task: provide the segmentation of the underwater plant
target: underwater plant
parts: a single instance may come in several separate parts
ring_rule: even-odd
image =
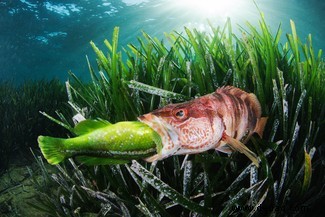
[[[26,160],[32,162],[34,159],[30,152],[30,148],[36,149],[35,140],[39,134],[42,134],[50,132],[54,135],[61,135],[67,131],[62,128],[58,128],[55,123],[49,123],[46,117],[39,115],[39,110],[46,110],[49,114],[54,115],[56,110],[60,110],[68,115],[70,110],[66,105],[66,94],[64,85],[58,80],[54,80],[48,81],[29,81],[19,85],[8,82],[0,82],[0,112],[1,116],[0,127],[0,152],[1,156],[0,161],[0,173],[6,169],[10,163],[17,162],[22,163],[22,160]]]
[[[322,85],[325,77],[325,66],[321,50],[317,53],[313,50],[311,34],[307,38],[306,43],[302,43],[297,35],[294,22],[290,21],[292,33],[287,35],[287,41],[280,45],[281,25],[273,36],[262,14],[259,29],[248,23],[246,29],[241,27],[242,36],[234,35],[229,19],[223,28],[211,26],[211,33],[185,28],[185,35],[175,32],[166,35],[169,45],[143,32],[143,37],[138,38],[139,46],[131,44],[122,51],[127,57],[126,61],[122,57],[122,52],[118,50],[118,28],[115,28],[111,42],[104,40],[108,51],[106,56],[92,41],[91,44],[97,56],[97,73],[88,60],[91,82],[83,83],[75,74],[70,73],[71,81],[66,83],[69,104],[73,110],[87,118],[102,118],[114,123],[125,120],[130,121],[142,114],[172,102],[180,102],[212,92],[219,87],[226,85],[232,85],[254,93],[261,103],[263,116],[268,117],[263,139],[254,136],[246,145],[259,155],[260,167],[256,168],[244,157],[237,154],[227,155],[210,151],[200,154],[185,156],[174,156],[151,164],[134,160],[131,164],[89,167],[77,164],[71,159],[67,162],[57,166],[57,173],[50,174],[46,169],[41,158],[36,158],[43,172],[43,183],[35,181],[40,190],[39,204],[30,204],[52,216],[209,216],[296,215],[307,211],[311,216],[325,195],[324,188],[325,179],[324,160],[324,137],[320,130],[324,128],[325,96],[325,89]],[[50,118],[67,129],[73,129],[69,117],[61,114],[58,119]]]

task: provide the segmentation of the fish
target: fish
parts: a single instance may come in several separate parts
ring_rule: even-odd
[[[195,154],[203,152],[211,149],[230,154],[235,151],[245,154],[258,168],[259,164],[256,154],[246,147],[245,143],[249,140],[252,135],[256,132],[261,138],[267,121],[267,117],[261,117],[261,106],[255,94],[246,92],[238,88],[231,86],[223,86],[212,93],[181,103],[171,104],[138,117],[138,120],[146,124],[152,128],[161,136],[162,146],[156,154],[145,159],[146,161],[151,162],[164,159],[170,156],[178,155]]]
[[[47,136],[38,136],[38,143],[42,153],[48,163],[53,165],[58,164],[67,158],[76,157],[77,161],[86,165],[124,164],[134,159],[141,159],[157,153],[157,147],[161,147],[161,138],[154,130],[144,123],[137,121],[124,121],[113,124],[101,119],[95,120],[91,120],[87,119],[79,123],[73,128],[73,133],[78,136],[71,138],[58,138]]]

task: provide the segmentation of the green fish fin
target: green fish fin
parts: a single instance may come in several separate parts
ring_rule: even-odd
[[[38,143],[42,153],[47,161],[51,164],[54,165],[59,163],[64,160],[67,156],[65,156],[65,152],[63,152],[64,148],[63,143],[65,139],[59,138],[50,137],[46,136],[39,136],[38,139]]]
[[[78,162],[82,163],[88,166],[101,165],[109,165],[124,164],[130,162],[129,160],[117,159],[108,158],[98,157],[81,156],[77,156],[76,158]]]
[[[90,119],[82,121],[75,126],[74,131],[75,134],[80,136],[81,135],[89,133],[97,129],[105,127],[111,125],[111,123],[105,120],[101,119],[91,120]]]
[[[249,149],[241,142],[229,136],[225,133],[224,133],[222,137],[222,140],[226,142],[227,144],[228,145],[233,149],[240,152],[241,153],[246,155],[253,163],[257,167],[259,167],[259,163],[256,154]]]

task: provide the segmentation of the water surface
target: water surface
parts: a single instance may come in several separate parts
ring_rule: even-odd
[[[30,79],[55,78],[67,80],[67,71],[71,70],[79,76],[88,77],[88,72],[85,57],[88,54],[93,63],[95,58],[89,44],[91,39],[103,49],[103,40],[111,38],[112,31],[115,26],[120,26],[120,45],[125,47],[129,43],[137,43],[136,37],[143,31],[159,38],[164,38],[163,33],[175,30],[182,32],[184,26],[191,28],[196,28],[202,31],[208,30],[207,19],[215,25],[223,25],[229,16],[235,29],[237,24],[244,26],[246,20],[258,26],[259,13],[253,1],[247,0],[235,0],[231,1],[215,0],[188,1],[184,0],[175,1],[171,0],[57,0],[47,1],[25,0],[7,0],[0,2],[0,80],[11,80],[17,83]],[[282,22],[283,34],[283,40],[285,40],[285,34],[290,32],[289,20],[294,19],[300,36],[303,42],[309,33],[313,34],[315,48],[324,48],[325,24],[322,14],[325,10],[325,1],[315,0],[256,0],[258,7],[264,12],[267,22],[274,33]]]

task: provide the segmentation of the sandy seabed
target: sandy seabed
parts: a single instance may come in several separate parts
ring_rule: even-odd
[[[20,166],[12,165],[5,173],[0,176],[0,217],[26,216],[27,217],[32,216],[39,217],[44,216],[44,214],[30,206],[29,203],[37,203],[37,190],[32,180],[31,174],[29,173],[28,168],[32,171],[34,176],[38,179],[42,178],[39,170],[34,169],[37,165],[34,164],[30,165]]]

